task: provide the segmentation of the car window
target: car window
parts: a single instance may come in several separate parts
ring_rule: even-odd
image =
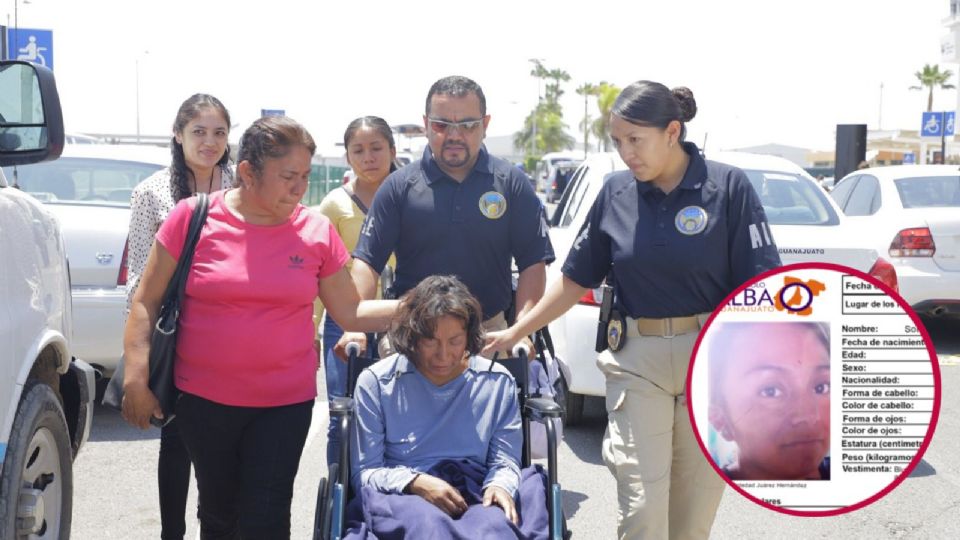
[[[863,175],[857,183],[843,208],[844,213],[849,216],[865,216],[872,215],[879,207],[879,184],[876,178],[870,175]]]
[[[575,172],[556,207],[550,221],[550,226],[559,226],[561,221],[561,216],[563,216],[571,198],[572,193],[577,189],[576,187],[581,181],[581,180],[587,167],[585,165],[578,168]]]
[[[571,192],[569,199],[559,224],[560,227],[566,227],[571,224],[579,209],[583,202],[586,189],[589,184],[589,167],[585,166],[582,169],[580,181],[571,189],[566,190]]]
[[[95,158],[62,158],[58,160],[17,167],[17,182],[22,190],[45,202],[72,201],[83,201],[110,202],[128,205],[133,188],[139,183],[162,167],[156,164]],[[6,176],[12,177],[12,171],[5,167]]]
[[[853,189],[861,176],[854,176],[841,180],[830,192],[830,196],[833,197],[838,206],[843,209]]]
[[[769,223],[776,225],[831,225],[839,222],[835,212],[826,199],[827,195],[816,184],[813,180],[793,173],[774,171],[744,169],[744,171],[759,196]]]
[[[904,208],[937,207],[960,207],[960,176],[946,176],[944,177],[928,177],[906,178],[897,179],[894,183]]]

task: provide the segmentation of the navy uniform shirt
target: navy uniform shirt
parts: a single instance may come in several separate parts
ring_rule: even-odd
[[[542,204],[534,192],[527,177],[509,162],[489,155],[485,149],[481,149],[474,168],[463,182],[457,182],[440,170],[428,146],[422,159],[392,173],[377,192],[360,234],[353,256],[366,262],[378,273],[382,271],[391,253],[396,255],[394,292],[399,296],[430,275],[456,275],[480,301],[486,319],[508,308],[512,300],[511,257],[520,271],[539,262],[552,262],[555,258],[549,238]]]
[[[737,168],[703,159],[694,143],[683,143],[691,160],[681,182],[668,196],[651,183],[637,181],[630,171],[613,173],[605,182],[564,264],[563,273],[582,287],[595,288],[612,271],[617,304],[623,314],[630,317],[665,318],[712,312],[726,296],[748,279],[781,264],[760,200],[745,174]]]

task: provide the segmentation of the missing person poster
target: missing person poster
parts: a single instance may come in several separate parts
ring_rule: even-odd
[[[831,515],[853,510],[879,499],[903,480],[919,461],[936,425],[940,397],[938,364],[928,336],[913,311],[879,282],[853,269],[835,265],[805,264],[788,266],[758,277],[734,293],[716,312],[705,327],[695,352],[688,380],[691,415],[702,448],[717,470],[736,490],[761,504],[786,513],[808,515]]]

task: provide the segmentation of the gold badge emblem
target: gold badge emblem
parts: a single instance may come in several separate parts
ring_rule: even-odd
[[[615,318],[608,321],[607,332],[607,343],[611,351],[615,352],[621,350],[624,344],[624,321],[620,318]]]
[[[675,221],[675,226],[678,231],[685,235],[693,235],[701,233],[706,228],[708,220],[708,215],[704,208],[697,206],[689,206],[682,209],[676,214]]]
[[[500,193],[495,191],[491,191],[483,194],[480,198],[479,203],[479,207],[482,214],[489,219],[498,219],[506,212],[507,204],[505,197]]]

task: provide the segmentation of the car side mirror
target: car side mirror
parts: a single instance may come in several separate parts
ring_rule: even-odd
[[[61,155],[64,143],[64,132],[61,106],[53,72],[46,68],[22,61],[0,61],[0,165],[5,166],[27,164],[56,159]]]

